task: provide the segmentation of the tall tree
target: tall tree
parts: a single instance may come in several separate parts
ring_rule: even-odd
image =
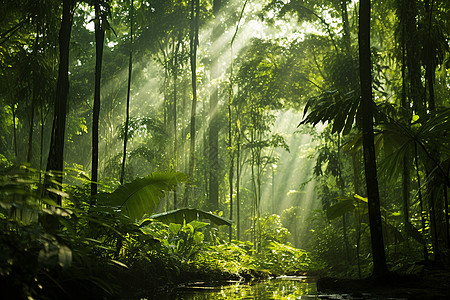
[[[219,93],[217,80],[219,76],[218,53],[212,54],[212,59],[210,67],[210,80],[212,85],[210,97],[209,129],[208,140],[209,138],[209,203],[210,209],[215,210],[219,208],[219,183],[218,179],[219,165],[219,145],[218,141],[220,127],[219,129],[218,107]],[[218,33],[220,29],[220,21],[218,17],[219,12],[222,6],[222,0],[214,0],[213,7],[213,13],[215,18],[213,31],[212,32],[212,40],[216,42],[219,34]]]
[[[126,113],[124,137],[123,154],[121,170],[120,178],[120,182],[122,185],[124,181],[125,165],[127,152],[128,132],[129,121],[130,113],[130,99],[131,83],[132,69],[133,47],[133,17],[134,9],[133,0],[130,0],[130,17],[129,15],[130,23],[130,37],[129,48],[130,46],[129,55],[128,81],[127,88]]]
[[[177,110],[177,99],[178,101],[177,95],[178,91],[177,90],[178,78],[179,68],[178,63],[179,65],[179,51],[182,43],[183,37],[183,31],[179,31],[177,38],[173,42],[174,51],[173,56],[174,56],[172,68],[173,82],[173,104],[172,102],[173,123],[173,166],[176,171],[178,167],[178,150],[177,125],[178,121]],[[177,199],[177,191],[175,188],[173,192],[174,200],[174,209],[177,209],[178,202]]]
[[[192,183],[195,163],[195,150],[196,132],[195,123],[196,117],[197,95],[197,76],[196,72],[197,64],[197,54],[199,27],[199,23],[200,7],[199,0],[191,0],[191,19],[190,42],[190,59],[192,84],[192,105],[190,117],[190,144],[188,172],[189,177]],[[183,200],[183,204],[186,208],[188,205],[188,189],[189,185],[187,183],[186,187]]]
[[[59,65],[54,112],[52,131],[49,154],[47,165],[47,171],[56,171],[57,180],[62,184],[62,176],[64,156],[65,127],[66,123],[67,103],[69,88],[69,58],[70,40],[75,2],[74,0],[64,0],[63,4],[62,21],[59,33],[59,48],[60,54]],[[61,205],[61,198],[58,196],[57,204]]]
[[[360,107],[362,118],[362,128],[366,185],[368,198],[369,220],[373,261],[373,276],[380,279],[388,273],[386,262],[382,229],[382,225],[378,184],[374,141],[373,124],[373,108],[374,104],[372,96],[371,54],[370,47],[370,13],[371,9],[370,0],[360,0],[359,31],[359,54],[360,70],[361,102]]]
[[[98,168],[98,159],[99,137],[99,127],[100,105],[101,74],[102,67],[105,27],[105,15],[100,4],[101,0],[94,0],[95,16],[95,34],[96,54],[95,77],[95,83],[92,128],[92,156],[91,195],[97,195]]]

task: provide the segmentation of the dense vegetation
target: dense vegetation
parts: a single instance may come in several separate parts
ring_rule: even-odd
[[[450,229],[448,195],[450,184],[450,89],[449,62],[450,2],[445,0],[330,1],[132,0],[5,0],[0,13],[0,241],[0,286],[20,299],[131,297],[145,297],[164,287],[191,280],[249,279],[274,275],[309,272],[344,277],[383,277],[390,271],[413,273],[431,262],[448,267],[450,255]]]

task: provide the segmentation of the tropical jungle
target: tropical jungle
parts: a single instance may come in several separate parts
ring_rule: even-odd
[[[372,293],[409,299],[447,299],[450,295],[450,216],[449,212],[450,164],[450,0],[1,0],[0,19],[0,291],[8,299],[161,299],[178,287],[200,282],[212,286],[222,286],[229,282],[248,284],[282,276],[315,277],[319,293]],[[243,298],[238,299],[295,299],[281,296]]]

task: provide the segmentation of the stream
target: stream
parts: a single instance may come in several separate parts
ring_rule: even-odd
[[[234,282],[221,286],[214,286],[206,285],[200,282],[180,287],[169,294],[164,296],[158,296],[157,299],[166,300],[172,299],[183,300],[201,300],[224,299],[251,299],[258,300],[275,299],[279,300],[304,299],[340,299],[344,300],[375,299],[390,299],[401,300],[405,298],[378,297],[368,294],[353,295],[347,294],[321,294],[317,292],[316,278],[304,276],[283,276],[250,284],[245,284]]]
[[[178,288],[170,295],[164,299],[192,300],[233,299],[317,299],[315,295],[317,294],[316,283],[316,279],[309,277],[301,276],[297,277],[291,276],[283,276],[267,280],[256,282],[252,284],[244,284],[236,282],[221,286],[206,286],[201,283],[197,283]],[[302,298],[306,295],[312,295],[312,298]]]

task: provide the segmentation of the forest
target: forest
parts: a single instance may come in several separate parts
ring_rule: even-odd
[[[399,276],[414,276],[410,283],[435,289],[437,294],[425,291],[418,300],[450,297],[450,216],[449,211],[450,161],[450,1],[444,0],[51,0],[1,0],[0,16],[0,288],[14,299],[148,299],[186,282],[254,281],[285,275],[308,275],[359,280],[393,280]]]

